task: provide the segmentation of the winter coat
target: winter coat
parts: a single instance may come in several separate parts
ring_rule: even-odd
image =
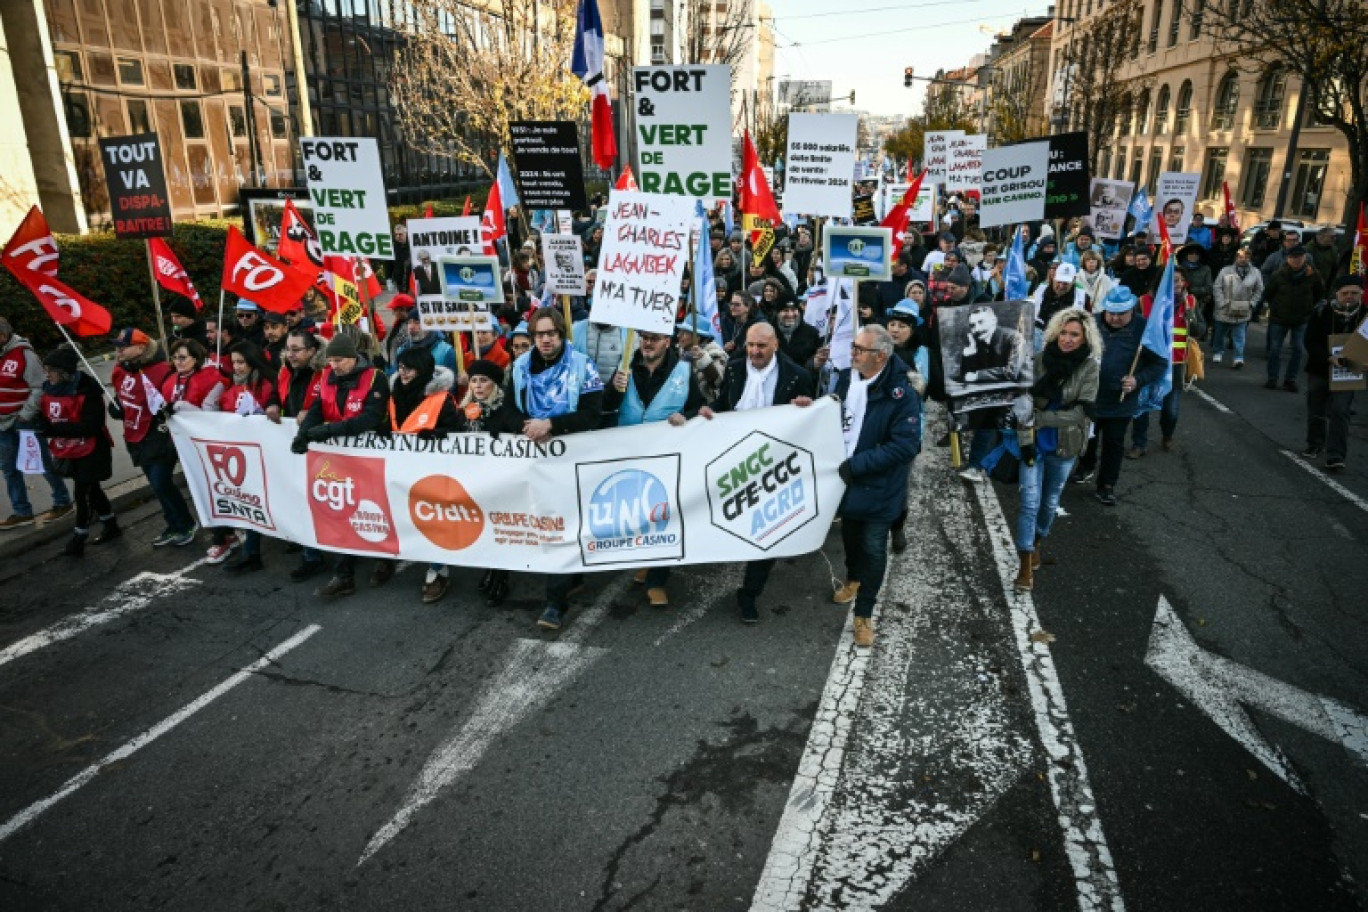
[[[1319,274],[1309,264],[1305,264],[1300,272],[1295,273],[1287,266],[1278,269],[1265,284],[1265,299],[1269,305],[1271,322],[1292,326],[1305,324],[1316,306],[1325,296],[1325,286]]]
[[[158,393],[172,371],[158,342],[154,340],[147,343],[142,354],[132,361],[117,362],[112,373],[111,382],[117,401],[107,406],[110,417],[123,421],[125,444],[134,465],[139,467],[164,462],[176,462],[177,455],[163,414],[150,414],[143,377],[147,378]]]
[[[429,330],[421,340],[407,339],[398,347],[388,372],[391,376],[397,372],[398,358],[404,352],[412,348],[426,348],[432,355],[435,363],[439,366],[445,367],[455,373],[456,369],[456,358],[454,348],[442,338],[441,334]]]
[[[1340,256],[1340,252],[1333,243],[1329,245],[1321,245],[1318,240],[1314,240],[1306,245],[1309,261],[1316,270],[1327,288],[1335,277]]]
[[[696,360],[690,358],[693,367],[695,380],[706,401],[711,401],[716,398],[726,367],[728,359],[726,354],[715,341],[701,341],[699,346],[703,355]]]
[[[907,383],[908,366],[894,354],[889,360],[880,376],[869,385],[864,416],[854,451],[848,460],[852,481],[843,496],[838,512],[845,519],[892,523],[904,509],[908,480],[913,461],[921,448],[921,398]],[[844,400],[850,388],[851,370],[840,371],[835,395]]]
[[[807,365],[823,342],[816,328],[800,319],[789,335],[778,325],[774,326],[778,337],[780,351],[799,365]]]
[[[1193,268],[1180,267],[1188,283],[1188,291],[1197,301],[1200,306],[1213,299],[1213,275],[1210,269],[1204,264],[1200,264]]]
[[[1056,454],[1061,460],[1079,456],[1087,446],[1090,415],[1098,394],[1100,365],[1096,359],[1089,357],[1073,373],[1061,388],[1060,407],[1048,410],[1049,400],[1039,396],[1035,397],[1034,427],[1038,430],[1044,428],[1055,428],[1058,432]],[[1043,352],[1035,355],[1035,378],[1044,377]]]
[[[1139,412],[1139,389],[1163,378],[1169,366],[1168,360],[1140,345],[1147,321],[1136,311],[1127,326],[1119,330],[1113,330],[1107,326],[1104,315],[1099,314],[1095,317],[1104,346],[1098,377],[1098,389],[1093,412],[1094,418],[1132,418]],[[1136,390],[1122,397],[1122,379],[1130,373],[1137,350],[1141,352],[1134,374],[1137,385]]]
[[[1355,332],[1364,319],[1366,309],[1361,305],[1350,314],[1340,315],[1329,302],[1324,302],[1315,309],[1308,323],[1304,340],[1307,357],[1305,370],[1308,375],[1328,378],[1330,374],[1329,358],[1330,354],[1329,336]]]
[[[773,356],[779,359],[773,405],[789,405],[795,397],[812,396],[814,392],[812,375],[779,351]],[[728,362],[718,396],[710,403],[710,407],[715,413],[733,411],[743,396],[747,378],[747,360],[743,355]]]
[[[1091,309],[1098,302],[1103,300],[1115,284],[1113,279],[1107,275],[1105,268],[1099,268],[1094,278],[1080,268],[1078,282],[1087,294],[1088,298],[1087,306]]]
[[[79,483],[102,482],[112,476],[112,437],[108,434],[102,391],[99,383],[86,373],[78,371],[71,380],[55,386],[50,383],[44,382],[39,419],[41,433],[46,436],[51,448],[55,439],[66,438],[91,438],[94,444],[92,451],[87,455],[69,459],[57,459],[54,468],[56,473]],[[48,418],[50,398],[79,395],[84,397],[79,414],[74,421],[55,423]]]
[[[1214,317],[1218,322],[1230,324],[1242,323],[1249,320],[1256,305],[1263,293],[1262,273],[1251,265],[1247,268],[1245,276],[1241,278],[1235,266],[1231,265],[1221,270],[1213,285],[1215,304]]]
[[[22,349],[23,366],[21,370],[22,381],[16,377],[12,387],[6,387],[6,414],[0,417],[0,431],[7,431],[17,426],[27,426],[35,421],[39,412],[39,403],[46,374],[40,358],[27,340],[16,334],[11,334],[8,342],[0,350],[0,358],[18,349]],[[22,388],[26,386],[27,392]]]
[[[392,410],[391,426],[393,431],[399,433],[412,414],[422,406],[429,397],[440,395],[444,397],[440,402],[440,407],[434,425],[416,433],[427,435],[434,433],[443,434],[458,430],[461,424],[457,407],[450,394],[456,381],[453,372],[442,366],[436,366],[433,377],[425,384],[421,398],[406,395],[400,382],[396,381],[391,388],[390,403]]]

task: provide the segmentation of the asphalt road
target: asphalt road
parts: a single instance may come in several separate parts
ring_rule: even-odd
[[[1368,539],[1368,431],[1357,417],[1348,470],[1330,481],[1282,451],[1301,448],[1302,398],[1261,389],[1261,360],[1243,371],[1213,371],[1206,398],[1186,397],[1175,451],[1126,462],[1114,510],[1072,485],[1035,590],[1027,599],[1009,593],[1011,488],[970,488],[950,474],[944,450],[927,449],[913,475],[911,549],[893,561],[872,652],[853,651],[846,614],[827,601],[841,567],[839,535],[818,554],[781,563],[754,628],[739,624],[732,594],[737,567],[695,567],[674,577],[671,609],[651,609],[626,573],[593,576],[558,638],[534,629],[540,587],[523,575],[503,608],[485,608],[466,569],[442,604],[420,605],[421,567],[330,605],[284,575],[295,559],[268,542],[267,571],[239,580],[197,562],[202,551],[148,548],[160,525],[147,505],[128,518],[129,534],[73,565],[46,545],[0,569],[0,909],[358,909],[580,910],[659,909],[1361,909],[1368,893],[1368,767],[1368,598],[1362,558]]]

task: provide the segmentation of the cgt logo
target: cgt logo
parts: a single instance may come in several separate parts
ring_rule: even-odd
[[[440,548],[454,551],[463,550],[476,542],[485,529],[486,514],[457,479],[443,475],[433,475],[420,479],[409,491],[409,513],[413,524],[427,539]]]
[[[200,459],[209,493],[209,514],[212,519],[244,523],[266,531],[274,531],[276,527],[270,509],[264,458],[260,445],[253,443],[232,443],[220,441],[206,441],[195,438],[192,442]]]
[[[308,499],[318,544],[323,547],[334,547],[348,551],[398,555],[399,543],[386,492],[384,462],[383,458],[338,454],[323,454],[310,451],[307,458]]]
[[[585,565],[607,564],[683,557],[684,536],[683,523],[678,507],[679,456],[672,455],[644,459],[618,460],[577,465],[581,504],[580,543]]]

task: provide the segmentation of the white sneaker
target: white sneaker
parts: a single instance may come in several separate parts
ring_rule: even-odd
[[[1223,353],[1215,353],[1212,359],[1214,364],[1218,364],[1222,363],[1223,357]]]
[[[975,484],[983,484],[987,482],[987,473],[981,468],[971,466],[960,470],[957,475],[964,481]]]
[[[225,561],[235,550],[241,546],[241,542],[236,534],[232,534],[224,543],[212,545],[206,552],[207,561],[211,564],[219,564]]]

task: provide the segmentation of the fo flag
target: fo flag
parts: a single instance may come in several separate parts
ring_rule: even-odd
[[[56,277],[58,271],[59,253],[53,236],[39,208],[34,205],[4,248],[3,259],[6,267],[18,277],[21,272],[39,274],[50,277]]]
[[[153,261],[153,269],[156,280],[161,287],[190,299],[195,305],[196,309],[202,309],[203,302],[185,270],[167,244],[160,238],[148,239],[149,248]]]
[[[55,241],[40,210],[34,205],[0,255],[7,269],[36,297],[53,320],[81,337],[109,334],[113,318],[105,308],[89,300],[56,279],[59,256]]]
[[[234,225],[229,230],[225,253],[221,287],[239,297],[248,299],[271,312],[284,313],[296,308],[306,292],[315,282],[313,276],[274,259],[251,245]]]

